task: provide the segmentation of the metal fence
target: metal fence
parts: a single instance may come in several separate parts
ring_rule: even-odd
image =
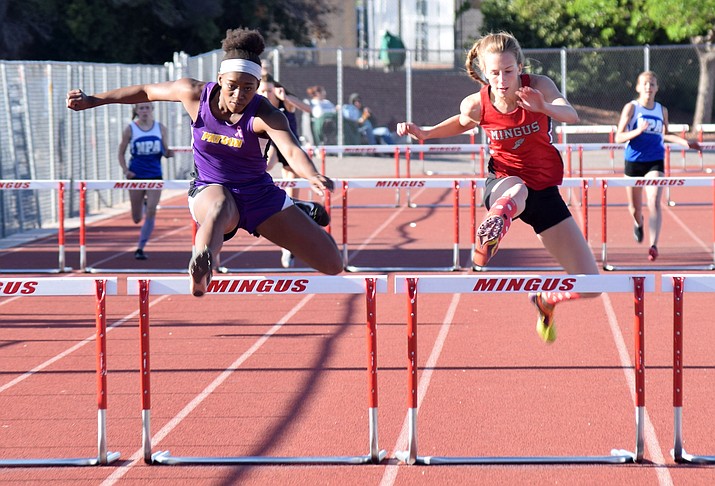
[[[159,66],[79,63],[0,61],[0,179],[65,179],[69,180],[122,179],[117,159],[117,149],[124,128],[131,118],[131,107],[127,105],[109,105],[81,112],[70,111],[65,106],[65,96],[68,89],[79,88],[90,94],[132,84],[149,83],[188,77],[209,81],[215,79],[222,53],[218,50],[196,56],[177,53],[172,61]],[[324,85],[331,101],[338,105],[346,103],[351,93],[360,93],[364,104],[371,108],[379,123],[393,130],[397,121],[408,120],[421,124],[433,124],[457,112],[461,99],[479,89],[464,72],[465,51],[421,53],[417,58],[408,50],[403,64],[389,68],[381,64],[378,51],[338,49],[273,48],[264,53],[275,78],[297,97],[306,98],[306,88],[315,85]],[[552,77],[579,112],[582,124],[615,124],[622,105],[635,97],[634,86],[638,73],[649,68],[659,75],[660,89],[657,99],[670,109],[672,123],[690,123],[694,109],[699,75],[699,64],[694,46],[648,46],[600,49],[552,49],[526,50],[529,72],[546,74]],[[57,224],[55,194],[0,190],[0,237]],[[168,126],[170,146],[188,146],[190,142],[190,120],[179,103],[157,103],[156,119]],[[126,201],[128,195],[124,191],[99,190],[88,197],[88,211],[99,211]],[[163,162],[165,179],[182,179],[187,177],[192,165],[191,154],[185,152]],[[77,217],[79,200],[75,191],[68,191],[64,217]],[[305,144],[313,143],[308,115],[303,115],[301,138]],[[338,117],[337,144],[345,139],[342,118]]]

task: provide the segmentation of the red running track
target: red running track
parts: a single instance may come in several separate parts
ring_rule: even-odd
[[[368,453],[368,435],[364,297],[360,295],[242,295],[238,297],[170,295],[150,297],[153,448],[184,456],[338,456]],[[559,338],[552,346],[543,345],[534,331],[535,315],[525,295],[420,295],[418,357],[420,399],[418,417],[420,455],[479,456],[609,455],[611,448],[634,449],[633,374],[633,298],[631,294],[612,293],[563,305],[557,310]],[[107,436],[109,450],[122,452],[119,461],[98,467],[1,467],[2,481],[65,484],[447,484],[712,484],[713,468],[679,465],[670,458],[673,433],[672,362],[672,295],[655,291],[645,296],[646,347],[645,462],[625,465],[570,465],[408,466],[394,459],[396,452],[406,449],[407,389],[406,296],[377,294],[378,429],[380,446],[388,455],[379,465],[146,465],[142,456],[138,297],[125,295],[127,272],[105,274],[118,277],[119,295],[107,297]],[[97,403],[95,391],[95,300],[86,296],[0,299],[2,338],[0,342],[0,458],[86,457],[97,453]],[[417,208],[395,207],[393,190],[351,192],[351,205],[383,204],[384,207],[350,209],[350,265],[443,266],[452,262],[452,213],[449,189],[412,190]],[[126,214],[92,223],[87,238],[89,263],[110,268],[184,269],[190,256],[191,228],[186,209],[162,209],[145,263],[132,260],[137,229]],[[695,454],[715,451],[709,410],[713,394],[710,316],[715,300],[708,294],[686,294],[684,346],[685,377],[684,414],[685,449]],[[712,260],[711,193],[691,190],[671,195],[679,204],[665,209],[661,248],[662,262],[707,262]],[[648,271],[645,247],[633,242],[623,196],[614,191],[609,215],[609,260],[646,267],[641,273],[659,278],[663,271]],[[526,266],[553,265],[528,228],[514,224],[494,264]],[[277,266],[280,253],[265,241],[242,235],[227,246],[222,263],[238,268]],[[56,242],[44,239],[0,255],[2,269],[56,260]],[[469,207],[460,209],[461,263],[467,264],[470,238]],[[589,210],[589,241],[600,259],[600,207]],[[67,233],[68,266],[78,267],[76,230]],[[404,271],[389,273],[389,289]],[[341,217],[334,212],[334,234]],[[276,273],[292,277],[310,272]],[[449,274],[474,274],[467,269]],[[180,197],[164,206],[183,203]]]

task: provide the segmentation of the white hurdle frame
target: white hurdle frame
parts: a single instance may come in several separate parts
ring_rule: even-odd
[[[16,288],[15,294],[25,297],[50,296],[63,296],[94,295],[96,300],[96,377],[98,412],[97,420],[98,430],[98,453],[96,457],[80,458],[47,458],[25,459],[0,459],[0,467],[19,466],[23,467],[34,466],[88,466],[107,465],[117,460],[121,454],[117,452],[109,452],[107,447],[106,424],[107,397],[106,304],[106,295],[117,295],[117,281],[116,277],[101,279],[87,277],[69,278],[0,279],[3,289]]]
[[[149,295],[189,294],[188,278],[184,277],[127,277],[127,295],[139,295],[141,354],[142,421],[143,436],[142,440],[144,460],[147,464],[164,464],[168,465],[189,464],[355,464],[380,463],[388,453],[378,447],[378,421],[376,311],[376,293],[387,293],[387,275],[372,276],[250,276],[214,277],[207,289],[208,298],[218,295],[233,296],[244,294],[270,294],[285,295],[285,291],[277,290],[273,285],[276,280],[287,280],[290,286],[299,286],[290,294],[366,294],[366,323],[369,406],[368,410],[369,450],[368,455],[344,456],[310,456],[288,457],[255,456],[221,457],[172,456],[169,451],[152,452],[150,424],[151,394],[150,389],[150,354]]]
[[[683,274],[663,274],[661,280],[661,291],[665,292],[672,291],[673,295],[673,340],[674,344],[673,353],[673,396],[674,418],[674,446],[670,454],[677,463],[705,464],[715,464],[715,455],[697,455],[687,453],[683,447],[683,420],[682,416],[683,400],[683,345],[684,323],[684,292],[715,293],[715,275]]]
[[[395,457],[408,464],[504,464],[615,463],[641,462],[644,454],[645,370],[644,345],[645,341],[644,306],[644,294],[655,290],[654,276],[616,275],[530,275],[447,276],[430,276],[420,275],[395,277],[395,293],[404,293],[407,297],[408,385],[408,413],[409,427],[408,450],[398,452]],[[635,452],[619,449],[613,449],[610,456],[595,456],[455,457],[417,456],[417,399],[418,395],[417,334],[417,303],[418,293],[467,293],[472,294],[509,293],[525,293],[550,287],[554,288],[568,283],[569,291],[584,293],[593,292],[634,292],[635,376],[636,445]]]
[[[79,193],[79,218],[80,232],[79,239],[80,261],[80,271],[88,273],[178,273],[186,272],[186,268],[176,269],[150,269],[142,268],[124,269],[120,268],[106,269],[92,267],[87,264],[87,250],[86,237],[87,227],[86,223],[87,191],[92,190],[107,189],[111,190],[152,189],[162,190],[175,189],[182,189],[188,191],[190,181],[186,180],[126,180],[98,180],[76,181],[74,187]]]
[[[712,227],[713,233],[713,262],[707,265],[663,265],[653,264],[638,266],[618,266],[608,263],[607,246],[607,191],[609,186],[618,187],[650,187],[657,185],[664,188],[677,187],[713,187],[713,198],[715,202],[715,177],[667,177],[657,178],[635,177],[622,177],[618,178],[600,178],[601,183],[602,249],[602,266],[605,271],[620,270],[630,271],[653,270],[715,270],[715,209],[713,209]]]
[[[459,250],[459,198],[460,180],[449,178],[371,178],[367,179],[351,179],[342,181],[342,213],[343,217],[342,240],[343,266],[347,272],[383,272],[406,271],[457,271],[461,269]],[[453,188],[453,232],[452,265],[448,267],[361,267],[348,264],[349,257],[348,252],[348,193],[350,188],[375,189],[446,188]]]
[[[65,189],[69,184],[70,180],[2,180],[0,183],[0,191],[31,190],[57,190],[56,205],[58,228],[58,268],[38,269],[29,268],[17,269],[3,269],[3,273],[9,274],[24,273],[62,273],[71,271],[73,269],[65,265],[65,234],[64,201]]]

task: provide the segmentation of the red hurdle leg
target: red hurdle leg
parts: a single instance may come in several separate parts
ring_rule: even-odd
[[[100,464],[108,464],[108,459],[106,433],[107,388],[106,342],[106,280],[98,280],[95,282],[96,288],[96,343],[97,393],[98,415],[98,460]]]
[[[407,464],[415,464],[417,457],[417,403],[418,399],[417,356],[417,278],[407,278],[408,291],[407,314],[408,366],[408,397],[409,419],[409,435],[407,457],[404,459]]]
[[[635,309],[634,316],[635,356],[634,355],[635,367],[635,382],[636,406],[637,420],[635,462],[641,462],[643,458],[644,448],[645,395],[645,346],[644,333],[645,329],[644,320],[644,277],[633,277],[634,285],[634,305]]]
[[[378,393],[377,370],[377,349],[376,326],[376,282],[374,278],[366,278],[366,311],[367,315],[366,324],[366,338],[368,382],[369,422],[369,434],[370,454],[372,462],[376,464],[380,462],[384,457],[379,449],[378,436]]]
[[[152,464],[152,454],[150,420],[151,403],[150,380],[150,357],[149,294],[149,280],[141,280],[139,281],[140,337],[140,346],[141,360],[140,364],[141,382],[142,422],[142,440],[145,464]]]
[[[87,188],[85,182],[80,182],[79,193],[79,214],[80,222],[79,220],[80,228],[79,240],[80,252],[80,271],[86,271],[86,230],[86,194]]]

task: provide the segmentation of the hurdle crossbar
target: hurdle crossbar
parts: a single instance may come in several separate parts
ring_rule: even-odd
[[[459,197],[460,181],[452,179],[412,179],[384,178],[382,179],[355,179],[343,181],[343,224],[342,239],[343,261],[345,270],[349,272],[383,272],[406,271],[456,271],[461,269],[459,254]],[[452,265],[447,267],[365,267],[349,265],[348,244],[348,192],[350,188],[384,189],[433,188],[452,188],[453,194],[453,232]]]
[[[607,243],[607,190],[609,186],[616,187],[651,187],[655,186],[664,188],[679,187],[713,187],[713,198],[715,202],[715,177],[664,177],[660,178],[635,177],[601,178],[601,185],[602,255],[602,269],[609,271],[618,270],[633,271],[650,270],[654,271],[673,270],[715,270],[715,208],[713,212],[712,224],[713,236],[712,263],[701,265],[664,265],[660,264],[638,265],[614,265],[608,262]]]
[[[561,187],[572,188],[580,187],[582,200],[581,205],[581,215],[583,222],[582,232],[587,242],[589,237],[588,230],[588,198],[589,180],[585,178],[564,178]],[[534,271],[558,271],[562,270],[562,266],[544,266],[536,267],[514,266],[494,266],[490,265],[482,267],[472,263],[472,270],[479,272]],[[471,250],[470,254],[473,255],[476,250],[476,240],[477,220],[475,206],[477,197],[476,192],[477,188],[485,188],[485,180],[479,179],[472,184],[472,215]]]
[[[101,279],[79,277],[71,278],[0,279],[3,289],[15,289],[14,294],[24,297],[94,295],[96,300],[96,371],[98,415],[97,421],[98,427],[98,453],[96,457],[78,458],[44,458],[22,459],[0,459],[0,467],[19,466],[23,467],[36,466],[87,466],[106,465],[115,461],[120,457],[120,452],[108,452],[106,430],[107,392],[106,327],[106,295],[117,295],[117,281],[116,277]]]
[[[715,455],[699,455],[687,453],[683,447],[683,386],[684,358],[683,354],[684,314],[684,292],[700,292],[715,293],[715,275],[679,274],[662,274],[661,289],[664,292],[672,291],[673,295],[673,392],[674,420],[674,446],[670,454],[677,463],[710,464],[715,463]]]
[[[127,277],[127,295],[139,295],[140,321],[143,451],[144,461],[148,464],[176,465],[181,464],[353,464],[380,463],[388,454],[378,446],[378,414],[376,312],[376,293],[387,293],[387,276],[375,276],[279,276],[275,277],[257,276],[238,276],[213,278],[207,289],[208,299],[215,295],[268,294],[284,295],[289,291],[293,294],[365,294],[367,315],[366,326],[367,352],[369,453],[365,455],[347,456],[313,456],[291,457],[254,456],[220,457],[172,456],[169,451],[152,452],[150,424],[151,394],[150,389],[150,350],[149,295],[189,294],[188,280],[184,277]]]
[[[64,203],[65,187],[69,184],[69,180],[4,180],[0,182],[0,191],[17,190],[56,190],[56,213],[58,224],[58,230],[57,234],[58,242],[58,266],[55,268],[30,268],[12,269],[4,268],[2,272],[6,274],[29,273],[62,273],[71,271],[72,268],[66,266],[65,251]]]
[[[449,276],[399,276],[395,278],[395,293],[404,293],[407,297],[408,383],[408,417],[409,427],[408,450],[396,453],[398,459],[408,464],[543,464],[566,463],[618,463],[641,462],[644,450],[645,382],[644,343],[644,293],[654,291],[654,276],[604,275],[531,275]],[[453,457],[419,456],[417,450],[417,404],[418,391],[417,330],[417,302],[419,293],[451,293],[490,294],[495,292],[506,293],[524,293],[545,290],[551,288],[583,293],[604,292],[634,292],[635,374],[636,442],[635,452],[618,449],[613,449],[610,456],[561,456]]]

